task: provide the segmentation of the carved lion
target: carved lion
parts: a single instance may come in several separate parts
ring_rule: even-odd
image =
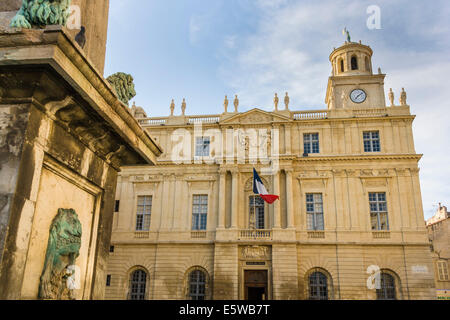
[[[112,75],[107,78],[108,82],[112,85],[116,92],[119,98],[119,100],[128,105],[129,101],[136,95],[135,87],[133,82],[134,80],[132,76],[125,73],[119,72]]]
[[[59,209],[57,215],[53,220],[50,228],[50,232],[43,271],[40,278],[39,295],[39,299],[63,299],[65,298],[72,299],[72,292],[66,287],[67,267],[74,265],[76,259],[79,255],[81,244],[82,227],[77,214],[73,209]]]
[[[41,27],[47,25],[61,25],[65,26],[70,13],[70,6],[71,0],[23,0],[21,8],[11,22],[11,27],[21,28],[25,28],[29,29],[33,26],[37,26]]]

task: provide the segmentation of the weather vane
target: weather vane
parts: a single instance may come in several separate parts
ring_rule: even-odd
[[[343,35],[347,37],[347,41],[350,42],[351,42],[351,39],[350,34],[346,27],[343,29]]]

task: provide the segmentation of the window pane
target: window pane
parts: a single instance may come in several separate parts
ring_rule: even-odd
[[[388,231],[389,229],[388,212],[386,198],[386,193],[369,193],[369,200],[372,230],[379,230]]]
[[[193,196],[192,219],[192,230],[206,230],[207,222],[208,200],[208,196],[206,195],[195,195]]]
[[[327,278],[323,273],[319,272],[313,272],[309,277],[309,288],[310,294],[309,299],[314,300],[328,300]]]
[[[132,300],[143,300],[145,299],[146,291],[146,281],[147,275],[145,271],[141,270],[137,270],[132,273],[130,283],[130,292],[129,299]]]

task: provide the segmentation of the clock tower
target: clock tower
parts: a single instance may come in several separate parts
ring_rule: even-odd
[[[352,109],[375,108],[386,108],[384,88],[384,82],[385,74],[382,74],[380,69],[378,69],[378,74],[373,74],[372,63],[373,50],[369,47],[360,43],[350,42],[346,41],[344,45],[334,50],[330,56],[330,61],[332,65],[332,74],[329,79],[325,101],[329,109]]]

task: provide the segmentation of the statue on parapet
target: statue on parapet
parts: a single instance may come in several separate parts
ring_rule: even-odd
[[[108,77],[107,79],[114,89],[120,101],[121,101],[128,106],[129,102],[132,98],[136,96],[135,86],[133,81],[134,81],[133,77],[127,73],[118,72]]]
[[[225,95],[224,104],[224,113],[227,113],[228,111],[229,99],[228,101],[227,95]]]
[[[70,14],[70,8],[71,0],[23,0],[22,5],[20,9],[12,20],[10,26],[17,28],[24,28],[29,29],[34,26],[39,27],[44,27],[47,25],[60,25],[65,26]]]
[[[285,109],[288,110],[289,110],[290,98],[288,92],[286,92],[286,95],[284,101],[285,105]]]
[[[400,98],[400,105],[402,106],[406,106],[407,104],[407,96],[406,92],[404,88],[402,88],[402,90]]]
[[[274,101],[275,111],[279,111],[278,110],[279,99],[276,92],[275,94]]]
[[[390,106],[394,106],[394,99],[395,99],[393,90],[392,89],[391,87],[389,93]]]

